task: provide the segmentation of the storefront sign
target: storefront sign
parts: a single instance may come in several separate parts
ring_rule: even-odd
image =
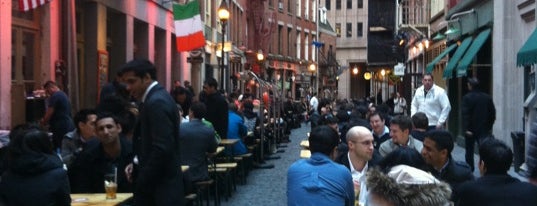
[[[394,75],[399,76],[404,76],[405,68],[406,68],[403,63],[398,63],[398,64],[394,66]]]

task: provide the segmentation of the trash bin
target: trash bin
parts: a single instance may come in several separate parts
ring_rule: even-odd
[[[512,131],[511,134],[513,148],[514,158],[514,168],[515,172],[519,172],[520,168],[520,167],[525,161],[525,133],[521,131]]]

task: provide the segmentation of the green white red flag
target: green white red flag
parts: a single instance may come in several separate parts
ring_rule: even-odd
[[[174,3],[173,6],[174,22],[175,28],[177,51],[190,51],[205,46],[205,41],[203,33],[203,26],[200,15],[200,7],[198,1],[194,0],[189,2],[186,4],[178,4]]]
[[[25,12],[43,5],[51,1],[52,0],[19,0],[19,10]]]

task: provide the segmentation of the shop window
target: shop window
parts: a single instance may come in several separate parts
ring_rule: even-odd
[[[525,66],[524,69],[524,74],[525,72],[524,79],[524,99],[527,99],[529,95],[535,91],[535,66],[533,65],[529,66]]]

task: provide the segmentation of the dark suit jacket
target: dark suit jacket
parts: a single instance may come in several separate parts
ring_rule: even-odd
[[[205,119],[209,121],[213,124],[214,128],[222,139],[227,139],[228,127],[228,104],[224,97],[218,92],[213,94],[206,96],[204,102],[207,108],[207,114]]]
[[[436,170],[430,166],[429,171],[437,178],[448,183],[451,187],[453,192],[452,197],[456,194],[455,190],[458,190],[461,184],[467,181],[475,180],[473,174],[469,166],[465,162],[461,162],[450,159],[447,166],[440,172],[436,171]]]
[[[347,169],[351,170],[349,162],[348,153],[349,152],[346,152],[337,157],[335,161],[340,164],[344,165]],[[380,155],[380,154],[374,152],[373,155],[372,159],[369,161],[368,162],[368,169],[372,169],[372,168],[376,167],[382,158]]]
[[[462,114],[463,131],[471,131],[476,138],[480,138],[490,133],[493,125],[496,118],[496,112],[494,104],[491,97],[487,94],[475,89],[464,95],[462,103]]]
[[[456,195],[459,198],[454,201],[458,206],[476,206],[480,205],[487,206],[533,206],[537,205],[537,187],[528,183],[522,182],[517,179],[507,175],[486,175],[474,181],[466,182],[461,185]]]
[[[134,152],[137,157],[139,162],[135,169],[135,188],[134,199],[136,205],[182,205],[184,201],[183,183],[183,179],[180,167],[179,126],[179,118],[177,106],[172,98],[166,90],[161,86],[157,84],[148,93],[145,100],[140,106],[140,111],[138,123],[136,125],[133,136],[134,146]]]
[[[191,119],[190,122],[181,123],[180,127],[181,163],[190,166],[189,170],[184,175],[186,180],[193,182],[206,180],[209,178],[208,171],[207,153],[214,153],[218,145],[214,136],[215,130],[207,126],[198,119]]]

